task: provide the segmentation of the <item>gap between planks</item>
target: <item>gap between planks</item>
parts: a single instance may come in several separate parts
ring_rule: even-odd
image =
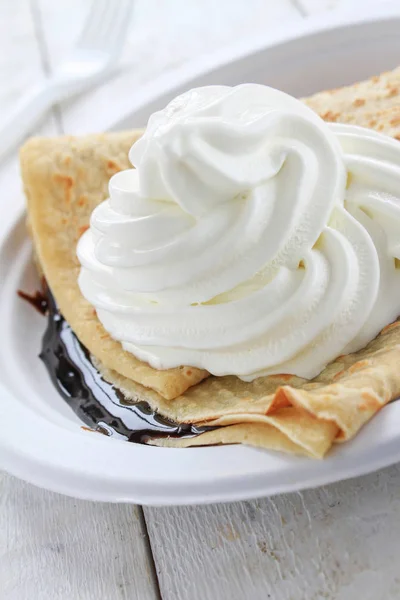
[[[40,0],[30,0],[30,6],[35,35],[41,60],[42,67],[46,76],[50,76],[53,68],[50,56],[50,50],[45,35],[45,30],[43,26],[43,16],[42,11],[43,7],[40,3]],[[143,543],[148,562],[148,567],[153,583],[154,600],[161,600],[161,597],[157,575],[145,518],[143,510],[141,506],[133,506],[133,513],[135,513],[140,524],[140,528],[143,536]],[[56,123],[57,133],[61,135],[66,133],[63,126],[61,107],[56,104],[52,109],[52,113]]]
[[[140,507],[123,504],[97,503],[75,499],[40,489],[0,472],[0,600],[23,600],[36,597],[41,600],[161,600],[148,552],[148,541]]]
[[[205,507],[188,507],[165,509],[146,508],[144,513],[138,513],[143,520],[142,529],[149,527],[150,536],[146,536],[147,555],[152,544],[165,600],[192,599],[226,599],[235,600],[239,597],[229,582],[238,584],[237,590],[253,590],[252,597],[256,600],[261,597],[286,598],[285,585],[287,589],[292,584],[285,584],[285,573],[279,565],[283,557],[275,538],[282,541],[278,532],[280,519],[283,528],[282,514],[287,514],[290,523],[291,508],[300,517],[306,513],[305,520],[299,519],[307,531],[311,521],[309,502],[315,502],[317,510],[322,510],[319,496],[304,497],[300,494],[269,500]],[[307,2],[292,0],[292,4],[298,13],[305,15]],[[50,53],[46,45],[41,44],[43,66],[50,65]],[[40,14],[36,13],[36,30],[41,36],[43,32]],[[293,528],[289,532],[289,540],[293,540],[293,531],[301,535],[301,529]],[[299,569],[287,563],[285,568],[294,568],[294,575]],[[62,131],[61,116],[57,127]],[[237,555],[231,550],[230,546],[235,546]],[[251,588],[242,588],[245,581]],[[262,560],[264,556],[268,558],[268,563]],[[325,581],[324,593],[328,594]],[[275,590],[271,597],[268,590]],[[274,588],[279,583],[281,590]],[[294,562],[295,557],[288,552]],[[312,557],[307,558],[313,563]],[[237,581],[239,575],[242,581]],[[248,597],[242,594],[240,598]]]

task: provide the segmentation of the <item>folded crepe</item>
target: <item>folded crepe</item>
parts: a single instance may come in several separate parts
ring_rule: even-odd
[[[242,443],[321,458],[335,442],[350,439],[383,406],[400,395],[400,322],[391,323],[364,349],[354,354],[339,357],[310,382],[292,375],[277,375],[259,378],[250,383],[233,376],[215,377],[202,370],[188,366],[163,371],[154,369],[123,349],[120,343],[112,339],[100,323],[93,308],[83,297],[77,283],[80,266],[76,256],[76,245],[80,236],[88,227],[92,210],[108,196],[108,182],[113,173],[129,167],[128,152],[134,141],[141,135],[141,130],[80,137],[38,138],[29,140],[21,150],[21,169],[27,198],[30,229],[38,262],[62,313],[83,345],[88,349],[101,375],[122,391],[128,401],[144,401],[161,414],[179,423],[189,423],[214,428],[195,437],[154,439],[149,442],[159,445],[180,447],[215,444]],[[370,127],[400,139],[400,68],[352,86],[320,93],[304,101],[326,120],[349,123]]]

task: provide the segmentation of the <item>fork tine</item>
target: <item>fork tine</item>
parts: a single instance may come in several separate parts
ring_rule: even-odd
[[[107,42],[108,45],[108,40],[106,40],[108,30],[110,26],[118,15],[120,10],[121,0],[113,0],[113,2],[109,1],[106,5],[104,9],[102,17],[100,20],[92,38],[92,42],[95,44]]]
[[[132,9],[132,0],[119,0],[119,8],[112,17],[114,18],[109,20],[106,30],[103,30],[103,34],[107,40],[107,47],[115,51],[120,45],[124,43],[126,31],[129,26]]]
[[[99,30],[104,23],[107,22],[107,14],[110,10],[106,10],[113,7],[114,3],[109,0],[92,0],[92,2],[80,34],[76,43],[76,47],[82,47],[87,48],[95,45]]]

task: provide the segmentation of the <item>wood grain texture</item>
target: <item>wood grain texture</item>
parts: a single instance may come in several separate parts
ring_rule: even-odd
[[[0,600],[112,600],[156,600],[159,596],[141,510],[139,507],[119,506],[78,501],[38,489],[0,472]],[[46,58],[39,38],[41,31],[35,0],[4,0],[0,5],[0,36],[2,40],[0,58],[0,115],[6,119],[7,113],[26,90],[45,77]],[[0,185],[9,210],[17,211],[21,202],[20,181],[16,149],[0,167]],[[52,110],[32,133],[52,135],[60,133]]]
[[[0,475],[0,598],[10,600],[40,599],[45,600],[155,600],[159,597],[147,553],[147,541],[139,507],[80,501],[41,490],[4,474]]]
[[[7,111],[12,108],[23,93],[44,78],[40,53],[35,34],[35,27],[32,16],[31,6],[29,0],[1,0],[0,5],[0,33],[1,41],[0,64],[0,93],[1,121],[7,117]]]
[[[0,37],[1,41],[0,64],[0,125],[7,120],[8,112],[15,106],[19,99],[26,91],[45,78],[40,50],[38,45],[31,3],[27,0],[2,0],[0,4]],[[8,198],[18,198],[20,186],[17,149],[13,148],[8,157],[0,165],[0,188],[7,193]],[[48,112],[35,130],[45,134],[57,133],[52,111]],[[13,203],[11,208],[16,208]]]
[[[278,496],[273,498],[256,501],[198,507],[160,508],[144,508],[163,600],[244,600],[321,600],[394,600],[400,597],[400,561],[398,553],[398,540],[400,536],[400,466],[395,466],[371,475],[305,492]]]
[[[214,506],[159,509],[144,509],[164,600],[345,600],[394,600],[400,597],[400,561],[397,550],[400,533],[400,467],[396,466],[373,475],[307,492],[256,501]],[[0,474],[0,600],[100,600],[129,599],[152,600],[159,595],[148,558],[145,531],[138,508],[78,501],[53,494]],[[239,36],[259,34],[289,18],[299,18],[299,7],[306,14],[325,11],[334,5],[357,4],[364,10],[365,1],[357,0],[279,0],[222,0],[218,3],[198,0],[137,0],[129,40],[122,62],[123,70],[112,81],[62,107],[63,124],[67,131],[80,132],[105,128],[119,113],[122,98],[166,70],[178,67],[195,55],[216,50]],[[89,0],[1,0],[0,5],[0,32],[2,43],[0,58],[0,108],[2,117],[25,90],[44,75],[44,66],[52,68],[71,45],[89,7]],[[8,199],[19,188],[15,155],[0,170],[0,184]],[[48,116],[42,132],[58,132],[53,118]]]

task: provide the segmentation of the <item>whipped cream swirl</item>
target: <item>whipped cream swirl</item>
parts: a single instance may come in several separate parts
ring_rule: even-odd
[[[110,181],[110,197],[93,211],[90,228],[81,238],[77,247],[81,268],[79,284],[84,297],[94,306],[105,329],[129,352],[159,369],[188,365],[203,368],[216,375],[233,374],[247,380],[263,375],[287,372],[311,379],[340,354],[359,350],[400,314],[400,182],[400,143],[358,126],[328,125],[298,100],[266,86],[247,84],[236,87],[214,86],[191,90],[151,117],[145,135],[132,146],[129,156],[134,168],[117,174]]]

